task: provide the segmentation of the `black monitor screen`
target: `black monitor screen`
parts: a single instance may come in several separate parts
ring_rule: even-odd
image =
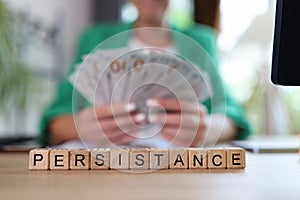
[[[272,74],[271,80],[274,84],[285,85],[294,85],[299,86],[300,84],[300,45],[300,2],[297,0],[277,0],[276,12],[275,29],[273,49]]]

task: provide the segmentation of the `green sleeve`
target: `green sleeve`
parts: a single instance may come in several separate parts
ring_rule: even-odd
[[[217,52],[216,33],[211,33],[209,38],[208,42],[203,45],[206,50],[207,48],[207,52],[213,60],[213,64],[209,67],[211,68],[209,71],[212,80],[211,83],[214,91],[213,98],[215,99],[214,108],[211,107],[213,100],[206,101],[204,104],[209,108],[209,112],[214,113],[222,113],[232,120],[233,123],[238,127],[239,131],[235,139],[238,140],[244,140],[249,136],[251,132],[251,128],[249,123],[246,117],[244,109],[241,104],[240,104],[233,98],[225,83],[222,79],[222,75],[219,73],[218,62],[219,64]]]
[[[220,74],[218,67],[218,60],[217,39],[217,35],[216,31],[212,28],[208,27],[204,25],[200,25],[195,27],[190,36],[198,42],[205,50],[211,59],[207,59],[206,61],[198,60],[198,62],[203,63],[204,69],[208,73],[211,83],[213,94],[211,98],[204,102],[204,104],[208,109],[208,113],[220,113],[224,114],[231,119],[234,124],[238,127],[239,131],[235,139],[240,140],[246,139],[251,133],[251,127],[246,117],[244,109],[232,96],[229,91]],[[197,56],[202,57],[203,56]]]
[[[73,86],[68,82],[68,77],[74,70],[76,65],[82,61],[82,56],[87,54],[91,52],[95,47],[106,39],[114,35],[127,30],[133,25],[120,23],[115,24],[109,23],[103,23],[94,25],[86,29],[81,36],[77,45],[76,52],[74,59],[72,63],[71,68],[59,85],[54,99],[50,105],[45,110],[42,115],[40,122],[40,142],[43,147],[48,144],[50,134],[48,133],[47,128],[50,121],[54,118],[58,116],[65,115],[70,115],[79,110],[81,108],[77,108],[75,112],[72,106]],[[80,95],[76,96],[76,100],[80,105],[81,107],[89,105],[85,99]],[[127,41],[123,41],[125,45]],[[79,100],[77,101],[77,97]]]
[[[242,140],[247,139],[251,132],[251,128],[247,119],[246,118],[244,110],[242,106],[234,99],[233,99],[229,93],[229,92],[225,87],[225,101],[219,102],[217,103],[217,107],[212,108],[212,104],[210,99],[204,102],[204,105],[208,108],[208,112],[212,114],[213,113],[219,113],[224,114],[229,118],[231,119],[234,124],[238,127],[239,131],[235,139],[238,140]],[[224,105],[226,106],[224,108],[223,104]]]
[[[81,62],[82,55],[86,54],[91,50],[89,47],[89,32],[85,32],[81,37],[77,45],[77,50],[75,56],[75,58],[72,63],[71,67],[69,71],[62,80],[59,84],[54,98],[51,104],[46,108],[42,114],[40,122],[40,143],[43,147],[48,144],[50,138],[50,134],[49,134],[47,129],[50,121],[58,116],[67,115],[72,115],[73,113],[72,101],[73,91],[73,87],[68,80],[68,76],[73,72],[76,64]]]

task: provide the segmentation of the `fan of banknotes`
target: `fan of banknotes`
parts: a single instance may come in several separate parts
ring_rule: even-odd
[[[207,74],[194,64],[189,62],[183,58],[171,52],[165,50],[153,48],[146,48],[134,50],[130,50],[126,48],[119,49],[99,50],[84,57],[82,63],[78,64],[74,72],[70,75],[69,79],[77,91],[93,105],[98,106],[111,103],[125,102],[135,102],[142,109],[146,100],[152,98],[174,98],[191,101],[195,100],[199,101],[203,101],[211,95],[210,82]]]
[[[134,102],[137,106],[139,112],[144,113],[149,116],[149,112],[150,108],[147,107],[145,102],[149,99],[160,98],[173,98],[198,103],[208,98],[212,95],[208,75],[197,66],[174,53],[162,49],[150,48],[145,48],[133,50],[125,48],[113,49],[97,50],[83,58],[83,62],[78,64],[74,71],[68,78],[78,92],[95,107],[110,104],[124,102]],[[148,126],[142,128],[144,133],[144,138],[139,138],[132,146],[171,147],[168,143],[157,134],[161,129],[161,127],[149,124]]]

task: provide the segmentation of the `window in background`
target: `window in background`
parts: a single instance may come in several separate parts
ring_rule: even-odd
[[[37,136],[39,131],[38,127],[41,114],[43,110],[49,103],[54,96],[55,92],[55,87],[63,76],[69,69],[72,56],[73,58],[75,44],[81,31],[90,24],[90,0],[33,0],[0,0],[2,2],[9,7],[15,18],[15,22],[17,49],[21,60],[32,73],[35,81],[32,87],[27,91],[24,92],[28,94],[28,101],[22,111],[16,107],[14,99],[8,101],[9,113],[0,112],[0,137]],[[17,93],[20,91],[14,91]]]
[[[219,37],[219,46],[222,51],[227,51],[233,48],[241,35],[242,35],[249,26],[253,19],[257,16],[262,15],[268,11],[269,7],[269,0],[242,0],[244,1],[236,0],[221,0],[221,33]]]
[[[29,87],[22,90],[14,90],[13,92],[16,97],[4,102],[9,109],[9,112],[0,112],[0,137],[13,137],[36,136],[38,132],[38,127],[39,115],[42,109],[52,96],[53,92],[53,85],[51,81],[58,75],[62,68],[58,69],[53,66],[57,66],[62,65],[62,45],[61,40],[62,24],[61,24],[63,17],[58,21],[53,18],[51,22],[49,14],[45,17],[40,17],[41,9],[37,9],[37,4],[31,1],[23,0],[24,1],[9,0],[1,2],[6,5],[12,14],[13,22],[14,43],[10,41],[10,44],[16,48],[16,53],[21,62],[29,72],[30,76],[27,81],[31,83]],[[25,93],[23,98],[24,104],[22,108],[17,105],[18,94]],[[18,77],[11,77],[11,81],[14,82],[18,81]],[[47,4],[48,6],[50,5],[43,1],[43,5]]]
[[[218,43],[220,51],[221,63],[220,68],[226,83],[230,87],[232,92],[241,103],[245,106],[249,119],[252,123],[255,135],[271,135],[269,136],[296,134],[300,131],[299,123],[296,122],[300,120],[300,106],[297,106],[300,101],[300,89],[274,86],[270,80],[270,75],[274,32],[275,0],[227,0],[221,2],[221,31],[219,37]]]

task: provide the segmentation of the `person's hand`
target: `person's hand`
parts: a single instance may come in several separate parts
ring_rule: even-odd
[[[177,146],[186,147],[193,147],[198,145],[201,140],[203,140],[208,127],[208,122],[206,113],[206,109],[203,105],[195,104],[185,101],[179,101],[175,99],[150,99],[145,103],[153,109],[157,108],[159,110],[163,108],[166,112],[154,112],[150,113],[150,122],[162,125],[161,135],[168,140],[173,144]]]
[[[77,130],[81,139],[85,141],[90,142],[97,145],[106,146],[110,146],[112,143],[116,145],[122,145],[130,142],[136,138],[139,134],[139,128],[136,123],[144,120],[141,115],[135,114],[136,109],[136,105],[131,103],[118,103],[120,104],[107,105],[96,108],[87,108],[78,113],[78,114],[75,118]]]

